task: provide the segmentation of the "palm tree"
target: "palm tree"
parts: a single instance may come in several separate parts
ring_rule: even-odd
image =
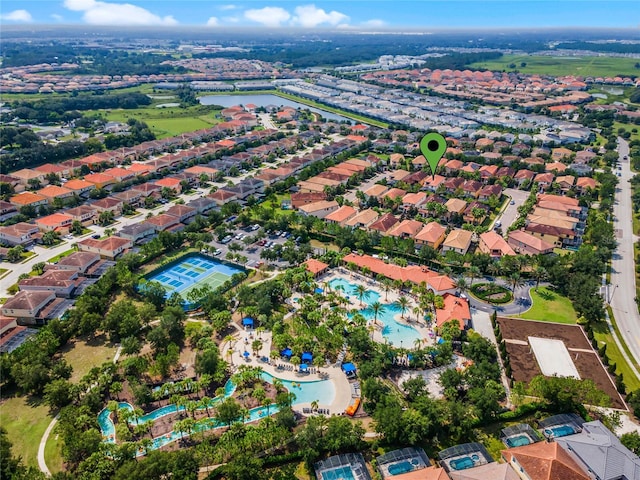
[[[380,302],[376,301],[370,305],[374,315],[374,322],[377,323],[377,319],[379,314],[381,314],[385,312],[385,308]]]
[[[313,400],[310,405],[311,406],[311,410],[314,411],[314,412],[318,410],[319,402],[318,400]]]
[[[400,309],[402,313],[401,314],[401,318],[405,319],[404,318],[404,315],[407,310],[409,307],[409,301],[407,297],[403,295],[399,297],[396,303],[397,305]]]
[[[461,276],[457,279],[456,284],[458,289],[462,292],[466,291],[467,287],[468,289],[468,284],[466,279],[462,276]]]
[[[201,408],[205,408],[207,413],[207,415],[210,419],[210,414],[209,405],[211,401],[211,400],[208,396],[204,396],[200,399],[199,403],[199,407]]]
[[[416,338],[414,341],[414,346],[415,350],[419,350],[421,346],[423,340],[420,338]]]
[[[385,301],[389,300],[388,299],[388,294],[391,289],[392,291],[393,286],[393,282],[392,280],[388,278],[384,278],[382,282],[382,288],[385,293]]]
[[[470,285],[468,286],[472,286],[475,279],[479,277],[481,273],[479,268],[474,265],[469,268],[468,272],[470,279]]]
[[[356,287],[355,291],[356,295],[360,302],[361,307],[363,304],[363,299],[368,297],[369,293],[367,289],[364,285],[358,284]]]
[[[416,321],[418,322],[420,319],[421,315],[423,311],[422,307],[420,305],[416,305],[413,309],[413,312],[416,316]]]
[[[537,292],[538,290],[539,285],[540,281],[546,279],[548,274],[547,275],[547,271],[544,267],[540,266],[537,266],[532,273],[536,281],[535,291]]]
[[[509,279],[512,287],[512,292],[515,296],[515,289],[518,287],[523,285],[524,283],[519,272],[514,272],[514,273],[510,275]]]

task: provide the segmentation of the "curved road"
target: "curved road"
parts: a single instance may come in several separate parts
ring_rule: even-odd
[[[495,310],[499,316],[510,315],[518,315],[526,311],[531,307],[532,301],[529,291],[535,286],[535,282],[530,281],[515,289],[514,296],[514,301],[506,304],[498,305],[490,304],[477,299],[469,294],[467,295],[471,308],[480,311],[491,313]],[[511,287],[506,282],[490,277],[483,277],[473,283],[481,283],[488,282],[497,284],[506,288],[511,291]],[[542,281],[539,286],[545,285]]]
[[[623,158],[629,155],[629,144],[623,138],[618,138],[618,145],[619,161],[621,165],[619,183],[616,189],[614,207],[614,231],[617,242],[617,247],[613,254],[611,269],[611,284],[608,289],[607,298],[612,308],[619,331],[630,351],[636,364],[640,364],[640,316],[635,299],[636,295],[635,266],[633,245],[636,238],[633,233],[632,217],[633,213],[631,198],[632,193],[629,181],[635,175],[631,172],[630,163]]]

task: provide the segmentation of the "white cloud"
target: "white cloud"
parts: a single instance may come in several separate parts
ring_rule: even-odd
[[[177,20],[172,16],[161,17],[139,6],[127,3],[112,3],[94,0],[64,0],[64,6],[70,10],[84,12],[83,19],[86,23],[96,25],[162,25],[169,26],[178,24]]]
[[[268,27],[279,27],[283,23],[289,20],[292,16],[285,9],[278,7],[265,7],[261,9],[249,9],[244,12],[244,17],[249,20],[256,22]]]
[[[0,20],[4,21],[25,22],[32,22],[33,20],[32,16],[28,11],[23,9],[18,9],[20,10],[15,10],[6,14],[0,15]]]
[[[218,26],[219,24],[218,18],[213,16],[209,18],[206,24],[208,26]]]
[[[378,19],[372,19],[362,23],[363,26],[374,27],[382,27],[386,25],[387,24],[384,20]]]
[[[240,18],[236,16],[226,16],[228,17],[223,17],[223,21],[226,23],[238,23],[240,20]]]
[[[328,12],[321,8],[317,8],[313,3],[308,5],[295,7],[295,16],[292,21],[294,24],[309,28],[317,27],[322,24],[328,24],[332,26],[343,24],[349,21],[349,16],[335,10]]]
[[[56,14],[52,14],[50,15],[53,20],[60,22],[64,19],[62,15]]]
[[[227,5],[222,5],[217,8],[220,10],[225,11],[234,10],[239,8],[239,6],[232,4],[225,4]]]

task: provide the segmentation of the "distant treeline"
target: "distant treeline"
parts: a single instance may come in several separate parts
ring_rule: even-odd
[[[633,53],[637,54],[639,50],[638,44],[608,43],[578,42],[567,42],[556,45],[555,49],[582,50],[586,50],[599,52],[618,53]]]
[[[0,135],[2,139],[2,147],[15,148],[11,152],[0,156],[0,170],[3,174],[24,168],[33,168],[46,163],[54,163],[91,154],[103,150],[136,145],[143,142],[156,139],[154,135],[149,129],[146,123],[133,119],[128,119],[129,133],[125,135],[107,135],[104,139],[104,144],[94,137],[85,142],[75,140],[63,142],[53,145],[44,143],[29,129],[22,127],[5,127],[0,130]]]
[[[36,123],[50,123],[73,120],[82,116],[78,111],[121,108],[126,109],[134,109],[151,103],[151,98],[144,94],[134,92],[119,94],[91,94],[68,97],[50,98],[39,100],[22,100],[14,102],[11,116]]]
[[[295,46],[284,50],[280,47],[271,47],[267,46],[254,48],[251,53],[252,58],[269,62],[280,62],[291,65],[295,68],[302,68],[315,67],[319,65],[336,66],[351,65],[357,63],[374,61],[381,55],[381,51],[390,55],[422,55],[427,53],[425,44],[399,44],[382,49],[377,45],[350,45],[337,49],[334,43],[318,43],[313,45]],[[458,69],[472,63],[496,59],[503,55],[498,52],[459,53],[447,51],[445,57],[431,58],[427,59],[429,68],[445,68]],[[218,57],[235,58],[246,58],[247,54],[240,52],[219,52],[214,54],[199,54],[194,56],[198,58]]]
[[[42,45],[34,45],[30,43],[16,43],[3,46],[3,67],[10,67],[30,65],[45,63],[77,63],[81,65],[79,69],[73,70],[74,73],[83,74],[116,75],[147,75],[165,73],[185,73],[186,69],[169,65],[160,65],[162,61],[174,59],[169,55],[163,55],[116,50],[81,47],[66,44]]]

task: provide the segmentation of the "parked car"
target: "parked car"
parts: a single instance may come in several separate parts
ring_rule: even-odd
[[[92,238],[95,239],[100,239],[101,237],[101,235],[97,234],[92,235]]]
[[[221,254],[222,252],[222,250],[218,249],[216,249],[213,254],[215,256],[217,256]]]

